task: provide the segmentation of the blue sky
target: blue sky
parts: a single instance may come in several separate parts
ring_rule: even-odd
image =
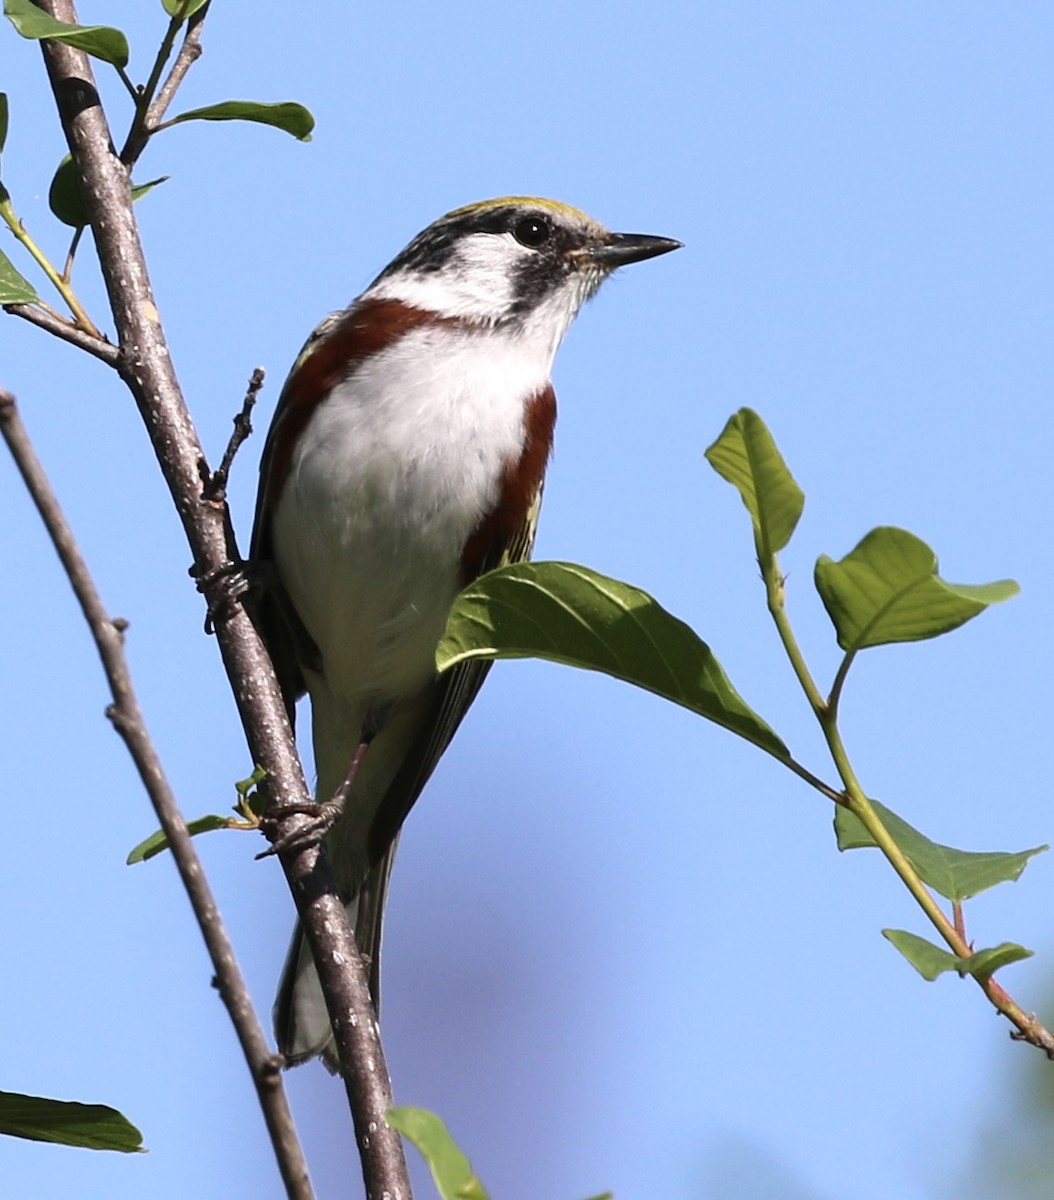
[[[844,698],[844,733],[865,788],[937,840],[970,849],[1021,849],[1050,840],[1051,598],[1052,195],[1051,8],[1044,3],[711,3],[355,6],[321,2],[295,17],[269,2],[216,6],[178,109],[230,98],[299,99],[319,120],[310,145],[248,125],[186,125],[156,139],[139,174],[173,178],[138,206],[156,291],[181,379],[206,446],[218,458],[252,367],[269,370],[255,437],[237,461],[231,505],[246,546],[263,431],[289,363],[316,320],[350,300],[418,229],[456,204],[505,193],[552,195],[620,229],[679,237],[684,251],[625,271],[582,314],[556,362],[561,411],[536,555],[578,561],[647,589],[709,640],[740,690],[817,774],[833,775],[767,618],[744,510],[701,457],[732,411],[749,404],[765,417],[807,497],[804,520],[784,556],[791,615],[817,676],[829,681],[839,657],[810,577],[817,554],[841,557],[875,524],[902,524],[930,542],[950,580],[1019,579],[1023,594],[942,640],[861,655]],[[835,853],[827,804],[760,754],[683,712],[603,678],[522,661],[498,666],[403,834],[387,924],[384,1025],[398,1099],[441,1112],[497,1200],[730,1196],[810,1200],[931,1200],[970,1195],[974,1150],[995,1118],[1025,1120],[1021,1079],[1036,1052],[1012,1045],[974,986],[946,978],[926,985],[878,934],[882,927],[926,928],[877,856]],[[126,851],[155,826],[120,744],[104,720],[105,686],[71,598],[11,467],[0,458],[8,585],[1,598],[7,702],[0,731],[7,823],[1,878],[7,1089],[115,1104],[142,1127],[151,1153],[133,1159],[18,1143],[0,1147],[9,1196],[279,1197],[251,1090],[170,862],[125,868]],[[15,392],[112,611],[131,620],[128,646],[145,710],[187,815],[224,809],[250,765],[173,515],[130,400],[107,370],[10,317],[0,322],[0,379]],[[213,835],[199,843],[261,1010],[268,1011],[292,916],[279,871],[247,836]],[[35,48],[5,31],[0,68],[13,113],[3,175],[23,219],[58,259],[66,242],[47,216],[47,184],[63,149]],[[1001,977],[1024,1008],[1050,1012],[1054,865],[1041,856],[1021,879],[969,904],[967,926],[979,945],[1018,940],[1038,953]],[[339,1087],[312,1065],[287,1079],[321,1197],[354,1194],[354,1164]],[[128,29],[139,80],[163,27],[159,6],[94,3],[80,15]],[[86,245],[76,280],[93,313],[105,310]],[[102,75],[114,113],[123,93]]]

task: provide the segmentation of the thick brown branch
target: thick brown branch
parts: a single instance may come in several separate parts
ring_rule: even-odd
[[[225,507],[203,498],[200,467],[206,459],[182,396],[156,308],[131,203],[127,171],[115,153],[87,57],[72,47],[44,40],[42,47],[69,146],[83,176],[94,236],[122,353],[117,367],[136,400],[191,547],[198,576],[216,620],[217,638],[254,760],[267,769],[272,802],[283,808],[307,803],[309,798],[278,684],[262,642],[240,603],[223,603],[224,566],[239,557]],[[304,849],[281,856],[301,919],[318,963],[319,974],[335,1026],[336,1043],[356,1124],[368,1196],[404,1200],[411,1194],[400,1140],[384,1123],[384,1113],[392,1103],[386,1066],[366,985],[366,974],[327,862],[317,849]],[[39,0],[41,8],[62,21],[77,21],[72,0]],[[278,823],[280,834],[290,833],[308,818],[291,814]]]
[[[251,999],[201,864],[139,707],[124,652],[123,627],[109,616],[22,422],[13,397],[0,390],[0,431],[51,539],[96,644],[113,699],[107,713],[127,747],[163,829],[212,961],[219,991],[228,1010],[244,1052],[291,1197],[309,1200],[313,1195],[276,1060],[254,1010]]]

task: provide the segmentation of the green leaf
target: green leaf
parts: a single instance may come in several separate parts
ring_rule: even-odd
[[[167,837],[162,830],[158,830],[133,848],[126,859],[126,865],[132,865],[149,859],[169,848]],[[214,814],[210,814],[189,822],[186,827],[191,836],[219,829],[232,828],[232,822],[230,818]]]
[[[906,931],[891,929],[882,929],[882,933],[901,953],[927,981],[934,981],[943,973],[950,971],[959,971],[963,960],[923,938]]]
[[[982,979],[988,978],[1004,966],[1033,956],[1034,952],[1017,944],[1005,942],[996,947],[981,950],[976,952],[964,960],[964,971]]]
[[[106,1106],[53,1100],[10,1092],[0,1092],[0,1133],[27,1139],[92,1149],[134,1152],[142,1149],[142,1135],[122,1114]]]
[[[910,532],[894,527],[880,527],[871,531],[846,557],[836,563],[825,555],[817,560],[814,581],[837,632],[839,645],[848,652],[888,643],[914,641],[935,637],[962,625],[990,605],[1013,597],[1020,589],[1012,579],[979,586],[949,584],[937,575],[938,561],[932,549]]]
[[[261,765],[255,763],[253,772],[248,778],[236,782],[235,786],[240,802],[257,817],[261,817],[267,806],[266,800],[262,792],[258,789],[258,785],[267,779],[268,773]]]
[[[871,804],[887,829],[921,878],[929,887],[953,902],[960,902],[998,884],[1017,880],[1032,857],[1050,848],[1046,844],[1020,852],[971,852],[958,850],[932,841],[879,802],[871,799]],[[874,847],[875,843],[858,817],[841,804],[835,809],[835,830],[839,850]]]
[[[31,303],[39,302],[40,298],[29,282],[18,272],[5,254],[0,250],[0,305]]]
[[[737,488],[752,520],[760,557],[766,560],[783,548],[790,540],[804,507],[804,495],[788,469],[769,431],[758,414],[749,408],[742,408],[730,418],[720,436],[705,452],[705,456],[717,473]]]
[[[54,216],[63,223],[74,228],[80,228],[89,224],[89,219],[80,172],[71,155],[67,154],[62,159],[53,177],[49,191],[49,206]]]
[[[203,7],[209,0],[162,0],[163,9],[169,16],[187,19]]]
[[[58,21],[40,10],[29,0],[4,0],[4,13],[23,37],[33,40],[47,38],[68,44],[92,56],[122,68],[128,64],[129,52],[127,39],[119,29],[105,26],[82,26]]]
[[[89,216],[79,170],[68,153],[61,161],[55,173],[49,191],[49,206],[53,214],[63,223],[73,228],[80,228],[89,224]],[[135,202],[171,177],[163,176],[142,184],[131,184],[131,199]]]
[[[243,120],[273,126],[291,134],[302,141],[310,141],[315,122],[312,114],[303,106],[295,102],[265,103],[246,101],[228,101],[187,111],[165,122],[165,126],[173,125],[194,120],[220,121]]]
[[[9,110],[8,97],[6,93],[0,92],[0,152],[1,154],[5,146],[9,127]]]
[[[171,177],[166,175],[154,179],[141,184],[132,184],[131,189],[131,198],[134,203],[146,195],[155,188],[168,181]]]
[[[470,1162],[454,1141],[442,1120],[430,1111],[414,1107],[396,1107],[384,1114],[387,1124],[401,1134],[415,1146],[427,1162],[442,1200],[488,1200],[488,1196],[482,1184],[473,1172]]]
[[[790,756],[785,744],[736,692],[709,647],[687,625],[667,612],[647,593],[573,563],[535,562],[511,565],[486,574],[462,592],[456,600],[437,652],[437,666],[442,672],[466,660],[533,657],[600,672],[642,688],[689,709],[752,742],[784,761]]]
[[[961,975],[972,975],[981,979],[987,979],[1002,967],[1032,956],[1034,952],[1014,943],[1005,942],[996,947],[980,950],[965,958],[956,955],[918,936],[903,930],[885,929],[881,932],[927,980],[932,981],[945,972],[955,972]]]

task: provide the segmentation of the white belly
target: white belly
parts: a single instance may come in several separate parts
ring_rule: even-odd
[[[547,383],[549,363],[502,335],[423,327],[359,368],[321,404],[300,438],[275,513],[273,530],[276,562],[292,602],[319,649],[328,690],[337,701],[356,706],[375,699],[397,701],[414,696],[434,675],[434,650],[460,583],[460,558],[466,542],[495,503],[505,465],[519,457],[523,440],[525,399]]]

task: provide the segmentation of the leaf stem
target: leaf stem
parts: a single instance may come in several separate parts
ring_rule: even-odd
[[[827,710],[827,704],[808,669],[787,615],[785,601],[785,577],[780,570],[776,554],[763,555],[760,539],[756,537],[759,564],[765,585],[768,608],[787,656],[812,708],[818,717]]]
[[[840,776],[845,785],[848,807],[857,817],[954,954],[961,958],[969,958],[973,950],[967,941],[960,905],[954,905],[955,922],[950,921],[893,838],[861,788],[850,763],[833,712],[820,716],[820,723]],[[1026,1013],[992,977],[971,972],[970,975],[985,994],[991,1004],[1016,1027],[1010,1037],[1028,1042],[1044,1051],[1049,1059],[1054,1060],[1054,1036],[1031,1014]]]
[[[68,285],[71,279],[73,266],[75,255],[84,231],[85,227],[81,226],[75,229],[67,253],[62,274],[62,277]]]
[[[53,285],[63,297],[73,315],[76,326],[85,332],[101,340],[103,336],[80,303],[75,293],[65,278],[59,273],[46,255],[27,231],[15,212],[10,199],[0,200],[0,217],[38,265]]]
[[[114,63],[117,72],[121,80],[134,102],[138,103],[139,91],[128,75],[124,68]]]
[[[836,720],[842,692],[849,670],[855,658],[857,652],[855,648],[846,652],[835,675],[826,703],[826,708],[832,719]]]

